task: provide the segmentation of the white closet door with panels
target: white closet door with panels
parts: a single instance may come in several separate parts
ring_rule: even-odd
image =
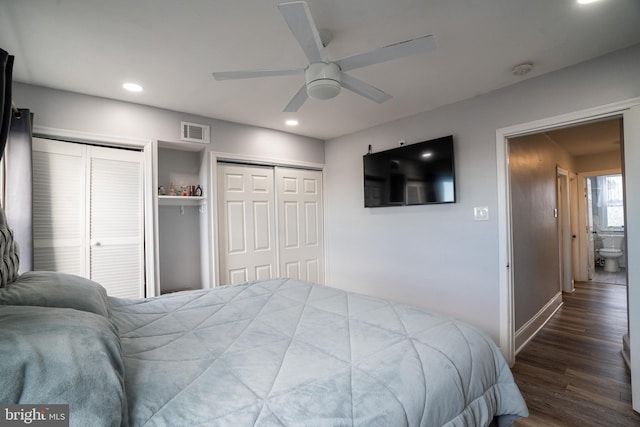
[[[144,239],[143,206],[143,157],[142,152],[34,138],[33,150],[34,200],[34,269],[64,272],[86,277],[99,283],[106,288],[109,295],[117,297],[144,297]]]
[[[324,264],[322,190],[322,175],[320,171],[261,166],[218,163],[217,167],[219,246],[219,278],[222,285],[240,283],[245,281],[283,277],[307,280],[317,283],[324,283]]]
[[[322,209],[322,173],[319,171],[276,167],[275,172],[277,187],[278,213],[278,231],[280,276],[320,283],[324,282],[324,259]]]
[[[276,277],[277,267],[275,232],[274,180],[272,168],[229,164],[219,164],[217,177],[219,194],[218,206],[220,255],[219,263],[221,284],[234,284],[252,280],[270,279]]]

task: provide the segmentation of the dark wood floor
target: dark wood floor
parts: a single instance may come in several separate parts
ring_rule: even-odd
[[[563,296],[564,305],[530,343],[517,355],[513,373],[517,383],[529,407],[530,417],[515,422],[515,426],[581,426],[640,426],[640,415],[632,410],[631,403],[630,378],[621,355],[623,335],[627,333],[627,306],[626,285],[591,282],[576,283],[574,294]]]

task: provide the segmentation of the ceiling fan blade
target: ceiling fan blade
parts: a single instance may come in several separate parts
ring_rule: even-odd
[[[369,52],[355,55],[336,61],[342,71],[347,71],[404,57],[423,53],[435,48],[435,41],[433,36],[429,35],[423,37],[406,41],[375,49]]]
[[[277,6],[301,47],[310,63],[324,62],[328,62],[328,60],[319,33],[316,27],[306,2],[302,1],[295,1],[297,2],[282,3]]]
[[[308,96],[306,88],[306,83],[298,91],[290,101],[284,109],[283,112],[297,112],[304,103],[307,100]]]
[[[357,94],[367,98],[375,102],[380,103],[384,102],[392,98],[390,95],[364,82],[345,73],[341,73],[341,85],[345,88]]]
[[[262,77],[283,76],[304,74],[305,69],[285,69],[281,70],[266,70],[240,71],[218,72],[212,72],[213,77],[217,80],[246,79]]]

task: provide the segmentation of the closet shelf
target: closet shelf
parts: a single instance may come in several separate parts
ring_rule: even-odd
[[[162,206],[198,206],[206,204],[206,196],[178,196],[158,195],[158,204]]]

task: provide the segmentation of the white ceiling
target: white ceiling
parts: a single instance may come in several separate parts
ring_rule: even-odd
[[[15,55],[14,80],[32,84],[144,104],[324,139],[329,139],[465,99],[547,73],[640,42],[640,0],[605,0],[584,7],[571,0],[307,0],[317,27],[331,30],[334,38],[326,49],[332,61],[427,34],[433,34],[438,48],[425,54],[354,70],[349,73],[394,96],[391,100],[379,105],[345,90],[328,101],[309,99],[296,114],[281,111],[303,83],[303,75],[216,82],[210,72],[305,67],[308,62],[276,6],[279,0],[0,0],[0,47]],[[536,67],[525,77],[516,77],[509,72],[515,64],[531,60]],[[124,81],[136,81],[146,89],[141,93],[127,93],[120,87]],[[287,127],[283,122],[293,116],[301,122],[296,128]]]

